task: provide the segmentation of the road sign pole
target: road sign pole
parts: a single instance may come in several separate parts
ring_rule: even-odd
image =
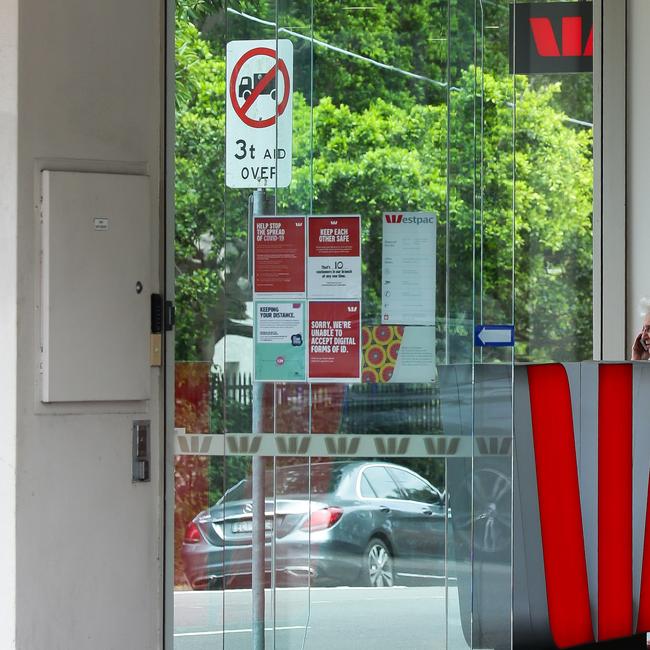
[[[265,466],[264,457],[255,455],[252,460],[252,591],[252,650],[264,650],[265,646],[265,499]],[[253,433],[262,433],[262,410],[263,384],[259,382],[254,382],[252,406],[252,423]],[[252,199],[251,219],[264,214],[265,193],[263,189],[258,189],[253,192]],[[254,227],[248,231],[254,233]]]

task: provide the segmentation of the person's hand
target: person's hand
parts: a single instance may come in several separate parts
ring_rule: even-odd
[[[650,352],[644,344],[642,340],[643,333],[639,333],[636,338],[632,350],[632,360],[646,360],[650,359]]]

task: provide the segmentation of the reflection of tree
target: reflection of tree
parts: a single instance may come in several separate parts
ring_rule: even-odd
[[[240,0],[235,8],[374,59],[444,82],[447,64],[456,89],[449,96],[442,86],[396,74],[317,46],[312,53],[308,41],[294,39],[295,76],[292,186],[273,195],[279,213],[362,214],[364,322],[380,322],[381,214],[383,210],[433,210],[439,218],[437,306],[440,316],[445,315],[445,279],[450,283],[449,320],[439,319],[439,334],[448,333],[453,360],[465,361],[475,304],[486,322],[511,322],[514,290],[519,360],[584,359],[591,355],[591,212],[592,172],[591,131],[566,124],[564,113],[590,121],[591,79],[586,75],[563,78],[561,87],[551,76],[514,80],[507,74],[506,3],[484,3],[484,24],[501,28],[486,31],[483,40],[485,74],[467,65],[474,57],[474,1],[376,0],[371,7],[350,8],[335,0],[297,0],[290,3]],[[250,295],[247,242],[248,192],[224,188],[225,70],[223,42],[227,24],[223,0],[177,0],[176,47],[176,190],[175,285],[177,306],[176,359],[212,361],[215,343],[228,334],[253,335],[244,310]],[[249,457],[185,457],[177,464],[175,544],[179,549],[186,523],[221,496],[223,491],[250,473]],[[426,416],[420,424],[403,411],[405,398],[382,411],[377,401],[362,407],[364,421],[354,420],[354,399],[363,402],[365,386],[331,398],[346,401],[348,411],[334,422],[345,432],[394,431],[397,422],[402,433],[438,433]],[[226,393],[216,377],[223,369],[213,369],[210,405],[211,432],[250,432],[251,408]],[[229,13],[227,39],[275,38],[275,31]],[[445,484],[444,459],[409,458],[399,460],[442,490]],[[286,420],[297,421],[306,414],[300,386],[288,387]],[[436,396],[410,386],[419,401],[411,411],[431,410]],[[313,430],[330,430],[334,420],[325,409]],[[517,204],[514,232],[516,282],[513,286],[513,193]],[[517,123],[513,182],[513,104],[516,100]],[[196,415],[191,404],[183,404],[182,417],[190,421]],[[474,276],[475,251],[482,245],[482,262]],[[305,459],[278,459],[278,465],[300,463]],[[447,34],[447,10],[454,9]]]
[[[186,433],[206,433],[210,431],[210,406],[211,402],[210,389],[211,383],[210,372],[211,362],[180,362],[175,364],[175,427],[184,428]]]
[[[380,98],[364,107],[336,103],[325,96],[312,109],[300,92],[294,95],[294,166],[292,186],[274,197],[279,213],[344,213],[359,213],[363,216],[364,320],[376,323],[380,314],[379,287],[381,272],[381,212],[385,209],[434,210],[439,217],[439,278],[451,279],[456,338],[466,340],[472,317],[474,229],[483,226],[482,299],[484,321],[511,321],[513,188],[516,198],[515,316],[519,358],[529,360],[583,358],[589,356],[591,343],[591,131],[568,126],[556,105],[560,84],[531,88],[525,78],[517,77],[516,183],[513,187],[512,77],[483,74],[483,167],[482,224],[475,200],[475,138],[476,82],[481,72],[471,69],[461,75],[460,90],[453,93],[449,113],[446,104],[396,104]],[[178,83],[176,172],[176,287],[178,307],[177,358],[211,358],[214,344],[227,332],[250,336],[250,325],[239,322],[245,318],[245,300],[250,296],[246,243],[247,192],[224,189],[224,103],[225,67],[220,53],[189,23],[179,20],[177,35]],[[453,129],[450,152],[449,241],[444,240],[447,191],[447,121]],[[445,284],[438,282],[438,312],[443,313]]]
[[[209,493],[209,456],[175,456],[174,467],[174,488],[175,492],[174,531],[175,558],[174,573],[175,585],[184,584],[180,554],[180,550],[186,527],[196,514],[208,505]],[[183,428],[186,434],[194,434],[207,433],[210,429],[211,381],[209,362],[182,362],[175,365],[175,427]]]
[[[175,497],[174,520],[174,585],[185,585],[182,562],[180,556],[180,551],[185,533],[186,526],[198,513],[209,505],[209,475],[210,457],[190,455],[176,457],[174,467],[174,483]]]
[[[361,55],[422,76],[444,81],[445,73],[447,10],[446,3],[435,0],[421,0],[406,3],[399,0],[383,0],[360,6],[351,6],[338,0],[295,0],[275,3],[264,0],[241,0],[227,3],[230,10],[226,15],[223,0],[177,0],[177,16],[198,26],[202,35],[216,51],[223,41],[227,23],[227,40],[256,39],[271,39],[276,37],[275,28],[242,17],[239,12],[274,23],[283,28]],[[315,98],[331,97],[335,104],[346,103],[363,110],[379,98],[389,99],[399,106],[444,101],[445,88],[439,85],[423,83],[415,77],[396,74],[381,74],[371,65],[331,49],[316,47],[313,52],[315,73],[320,81],[314,88]],[[309,66],[297,65],[295,69],[294,86],[303,96],[309,96],[312,88]],[[308,40],[294,39],[294,60],[300,63],[310,61],[312,56],[311,44]],[[470,25],[456,16],[466,17],[467,13],[456,11],[454,20],[459,30],[469,33]],[[465,36],[463,45],[471,50],[473,41]],[[278,38],[288,37],[279,31]]]

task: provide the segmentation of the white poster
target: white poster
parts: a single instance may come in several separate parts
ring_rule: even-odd
[[[360,216],[355,216],[313,216],[309,217],[308,252],[308,294],[310,299],[327,300],[361,299],[361,225]]]
[[[304,329],[304,303],[300,301],[295,303],[285,302],[255,302],[257,331],[257,343],[270,343],[302,345]],[[295,340],[297,335],[300,340]]]
[[[384,213],[382,251],[382,324],[421,325],[435,325],[436,269],[436,218],[434,214],[421,212]]]
[[[422,383],[434,381],[436,376],[435,357],[435,327],[405,327],[402,341],[398,352],[394,371],[388,383]]]

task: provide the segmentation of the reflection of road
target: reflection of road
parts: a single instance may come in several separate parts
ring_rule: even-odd
[[[267,591],[267,631],[266,650],[361,650],[383,648],[394,650],[445,650],[445,633],[449,635],[449,650],[467,650],[460,626],[457,590],[454,582],[450,582],[448,607],[449,627],[445,631],[445,588],[441,586],[377,588],[297,588],[277,589],[273,603],[272,592]],[[175,627],[174,650],[251,650],[250,614],[251,608],[251,590],[231,590],[224,592],[176,592],[175,597]],[[225,615],[226,629],[221,628]]]

